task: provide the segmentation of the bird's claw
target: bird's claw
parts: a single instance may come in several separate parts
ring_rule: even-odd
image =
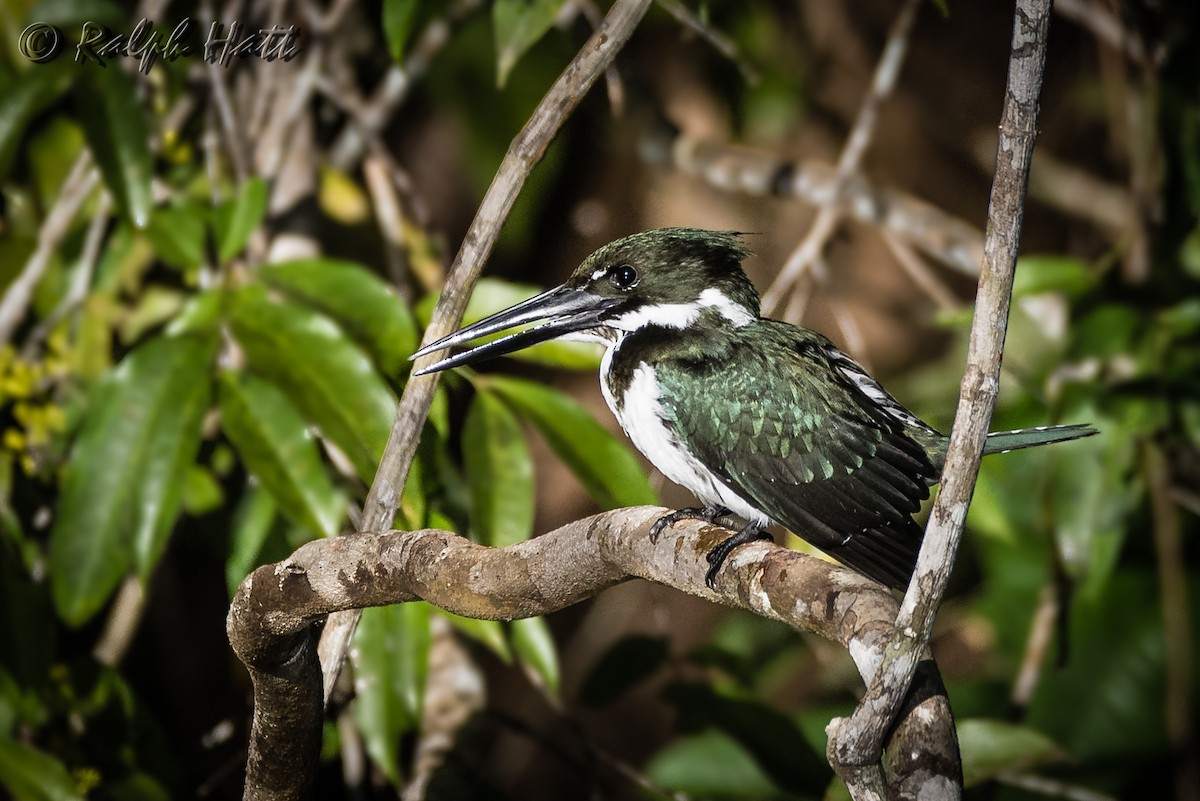
[[[707,554],[705,559],[711,564],[705,575],[705,584],[710,589],[716,590],[716,575],[731,552],[740,545],[759,540],[773,540],[771,535],[756,525],[750,524],[715,546]]]
[[[654,544],[665,528],[673,527],[677,523],[684,520],[702,520],[713,525],[717,518],[730,514],[730,510],[722,506],[707,506],[703,507],[692,507],[679,509],[661,517],[653,524],[649,532],[649,538]]]

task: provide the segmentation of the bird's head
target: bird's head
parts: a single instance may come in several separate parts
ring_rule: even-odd
[[[705,325],[743,326],[759,317],[759,296],[740,266],[746,254],[737,234],[685,228],[666,228],[635,234],[607,244],[586,258],[565,283],[468,326],[415,352],[413,359],[514,327],[534,323],[532,327],[443,359],[420,370],[417,374],[435,372],[513,352],[550,339],[601,339],[613,342],[624,334],[650,326],[683,329],[703,321]]]

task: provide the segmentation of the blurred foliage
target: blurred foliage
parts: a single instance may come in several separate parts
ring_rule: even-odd
[[[244,145],[240,168],[200,58],[160,59],[146,76],[121,64],[29,63],[16,47],[28,22],[52,22],[70,32],[89,19],[126,31],[136,22],[104,0],[0,4],[0,284],[8,294],[31,262],[80,157],[97,166],[100,181],[59,235],[0,355],[0,786],[15,799],[235,797],[248,705],[245,680],[222,637],[224,604],[248,572],[313,539],[349,532],[385,444],[412,353],[436,303],[439,275],[467,207],[430,220],[417,191],[403,182],[398,272],[373,218],[381,206],[360,166],[333,163],[339,125],[356,101],[329,90],[305,106],[318,150],[306,157],[317,177],[300,211],[273,206],[282,178]],[[1192,648],[1191,705],[1200,697],[1200,662],[1191,643],[1168,643],[1163,613],[1170,567],[1182,576],[1183,608],[1200,621],[1195,514],[1200,480],[1200,108],[1195,67],[1174,56],[1155,69],[1157,112],[1148,138],[1162,164],[1144,279],[1125,273],[1128,237],[1095,248],[1027,255],[1019,268],[997,428],[1090,420],[1103,435],[1059,448],[1012,454],[985,462],[955,589],[946,604],[937,648],[968,656],[943,663],[959,724],[967,783],[984,798],[1025,798],[1004,777],[1032,772],[1117,797],[1168,797],[1173,769],[1166,676]],[[850,708],[858,681],[846,659],[769,622],[735,614],[697,648],[643,633],[620,636],[568,676],[557,624],[468,620],[416,603],[365,612],[353,643],[353,698],[337,702],[358,734],[329,726],[323,772],[339,782],[338,749],[362,748],[374,767],[373,782],[344,793],[387,798],[411,776],[414,744],[423,726],[433,615],[444,615],[470,644],[472,659],[511,682],[510,665],[575,733],[556,748],[577,746],[587,714],[634,708],[668,718],[670,732],[630,758],[656,790],[700,798],[840,798],[824,760],[824,723]],[[399,528],[443,527],[499,547],[534,534],[542,449],[561,461],[599,509],[656,502],[658,496],[630,447],[568,394],[529,377],[544,367],[594,373],[599,355],[591,346],[544,342],[489,372],[455,371],[439,391],[395,520]],[[416,115],[455,121],[439,129],[472,205],[535,103],[579,43],[582,25],[564,0],[429,3],[383,0],[350,12],[346,30],[322,44],[349,52],[339,64],[365,94],[393,62],[407,64]],[[825,109],[812,102],[814,58],[789,41],[792,13],[775,4],[698,4],[700,18],[726,32],[762,75],[749,85],[730,63],[690,42],[686,51],[746,142],[780,142]],[[582,161],[578,154],[601,139],[613,159],[627,155],[586,103],[579,123],[548,151],[508,222],[497,255],[501,275],[479,282],[466,323],[530,296],[554,279],[517,265],[546,264]],[[969,311],[939,317],[940,342],[897,386],[897,395],[944,428],[961,373]],[[478,731],[463,736],[452,759],[474,797],[498,797]],[[1031,628],[1046,598],[1056,599],[1062,617],[1046,653],[1028,653]],[[649,15],[638,64],[679,33],[665,12]],[[1196,40],[1195,14],[1172,10],[1174,54]],[[316,244],[313,252],[276,256],[272,244],[301,230]],[[1014,676],[1031,659],[1041,678],[1030,698],[1013,697]],[[205,677],[203,686],[174,686],[186,662]],[[445,51],[430,53],[427,32],[444,25]],[[165,29],[196,10],[186,3],[156,25]],[[231,76],[283,66],[244,60]],[[382,142],[409,135],[400,122],[375,134]],[[1178,539],[1183,565],[1164,555],[1164,537]],[[179,700],[215,691],[210,709]],[[1070,320],[1061,330],[1045,323],[1047,308]],[[232,736],[200,731],[231,720]]]

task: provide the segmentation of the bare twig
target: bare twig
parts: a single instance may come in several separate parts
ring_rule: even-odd
[[[721,31],[706,23],[679,0],[657,0],[658,5],[666,11],[682,25],[708,42],[710,46],[735,65],[745,81],[752,86],[759,82],[758,72],[740,53],[736,43]]]
[[[998,782],[1043,795],[1061,798],[1071,801],[1116,801],[1116,797],[1076,785],[1067,783],[1060,780],[1029,774],[1009,772],[1002,772],[997,777]]]
[[[682,524],[652,543],[647,530],[666,509],[638,506],[587,518],[508,548],[486,548],[448,532],[434,530],[358,535],[308,543],[282,563],[259,568],[244,581],[231,605],[228,628],[231,643],[252,674],[255,699],[246,788],[246,799],[300,798],[311,784],[320,740],[322,709],[319,669],[311,645],[312,623],[331,611],[425,599],[458,614],[485,619],[508,619],[549,613],[590,596],[629,577],[637,576],[822,635],[847,648],[865,682],[874,682],[884,660],[898,604],[883,586],[835,565],[765,542],[746,546],[733,553],[713,590],[704,585],[708,550],[729,532],[700,522]],[[945,692],[933,663],[926,661],[908,705],[888,737],[888,789],[906,797],[925,797],[937,787],[955,782],[959,771],[953,725]]]
[[[983,239],[980,230],[922,200],[901,192],[875,187],[860,175],[852,175],[840,186],[833,166],[817,162],[799,163],[782,159],[775,155],[723,143],[704,141],[677,132],[662,120],[642,131],[641,156],[650,163],[670,167],[699,178],[720,189],[741,192],[748,195],[793,197],[819,208],[834,206],[846,217],[876,227],[962,273],[977,277],[983,253]]]
[[[28,360],[32,360],[41,344],[58,323],[83,304],[91,285],[95,268],[108,226],[112,202],[111,196],[105,191],[101,196],[87,230],[83,248],[68,291],[52,311],[36,324],[22,347],[22,356]]]
[[[0,344],[8,343],[24,316],[33,297],[34,291],[50,265],[52,257],[66,235],[80,208],[98,181],[97,171],[93,168],[91,153],[85,150],[78,157],[64,180],[58,196],[39,230],[37,245],[15,280],[6,288],[0,301]]]
[[[403,63],[395,65],[388,69],[369,101],[364,105],[361,119],[344,127],[329,150],[331,164],[344,171],[353,167],[363,154],[365,141],[363,134],[378,135],[396,110],[408,96],[414,84],[424,75],[433,59],[445,47],[455,28],[481,5],[482,0],[457,0],[440,16],[429,22],[412,45]]]
[[[1046,656],[1046,652],[1053,640],[1056,622],[1059,618],[1058,593],[1053,581],[1044,586],[1039,594],[1038,604],[1033,616],[1020,668],[1014,681],[1011,696],[1012,708],[1018,713],[1023,712],[1031,701],[1039,683]]]
[[[893,22],[882,54],[876,66],[871,85],[861,104],[853,126],[839,157],[836,169],[836,191],[839,195],[847,179],[857,171],[875,130],[880,107],[893,89],[906,53],[911,31],[921,4],[919,0],[905,0]],[[822,208],[805,238],[793,252],[763,296],[762,304],[765,311],[775,310],[781,305],[783,298],[824,247],[829,238],[836,229],[840,216],[834,205]]]
[[[880,234],[901,267],[909,276],[913,283],[935,302],[940,310],[947,311],[959,308],[962,304],[955,294],[930,268],[922,258],[909,244],[888,230],[880,230]]]
[[[651,0],[617,0],[599,28],[554,83],[525,126],[514,139],[464,239],[423,340],[427,344],[450,333],[460,321],[473,288],[521,187],[565,120],[624,45],[647,9]],[[413,377],[406,385],[380,466],[363,508],[363,530],[374,531],[390,527],[433,396],[437,374]],[[322,635],[320,652],[326,678],[325,687],[331,688],[343,662],[358,616],[356,611],[331,616]]]
[[[1154,444],[1145,444],[1143,456],[1144,471],[1150,495],[1155,547],[1158,565],[1160,598],[1164,627],[1164,642],[1166,651],[1165,702],[1164,711],[1167,733],[1174,759],[1176,798],[1180,801],[1200,801],[1200,744],[1192,720],[1193,700],[1193,631],[1190,619],[1187,575],[1183,544],[1183,528],[1178,508],[1171,497],[1170,488],[1172,482],[1167,458]]]
[[[1057,0],[1054,4],[1054,9],[1058,14],[1085,29],[1100,42],[1124,54],[1133,61],[1141,65],[1149,65],[1145,47],[1141,39],[1129,32],[1106,4],[1092,0]],[[1155,53],[1154,62],[1159,64],[1165,55],[1164,51],[1160,50]]]
[[[846,781],[853,795],[860,770],[872,770],[880,758],[880,744],[894,712],[906,695],[920,655],[925,652],[936,613],[953,567],[979,466],[997,391],[1021,227],[1028,172],[1037,128],[1038,99],[1043,76],[1050,11],[1050,0],[1017,0],[1007,86],[985,244],[985,254],[968,350],[968,358],[939,494],[933,508],[913,577],[906,593],[879,674],[850,718],[835,720],[829,726],[829,759]],[[871,797],[868,789],[856,797]]]

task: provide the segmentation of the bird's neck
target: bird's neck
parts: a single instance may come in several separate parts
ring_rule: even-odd
[[[761,323],[757,317],[736,326],[713,310],[705,310],[696,323],[681,329],[667,325],[647,324],[632,331],[619,333],[602,365],[602,380],[614,399],[620,399],[632,383],[634,372],[644,364],[652,369],[667,362],[680,363],[701,371],[711,370],[728,363],[747,334],[753,335],[753,329]]]

